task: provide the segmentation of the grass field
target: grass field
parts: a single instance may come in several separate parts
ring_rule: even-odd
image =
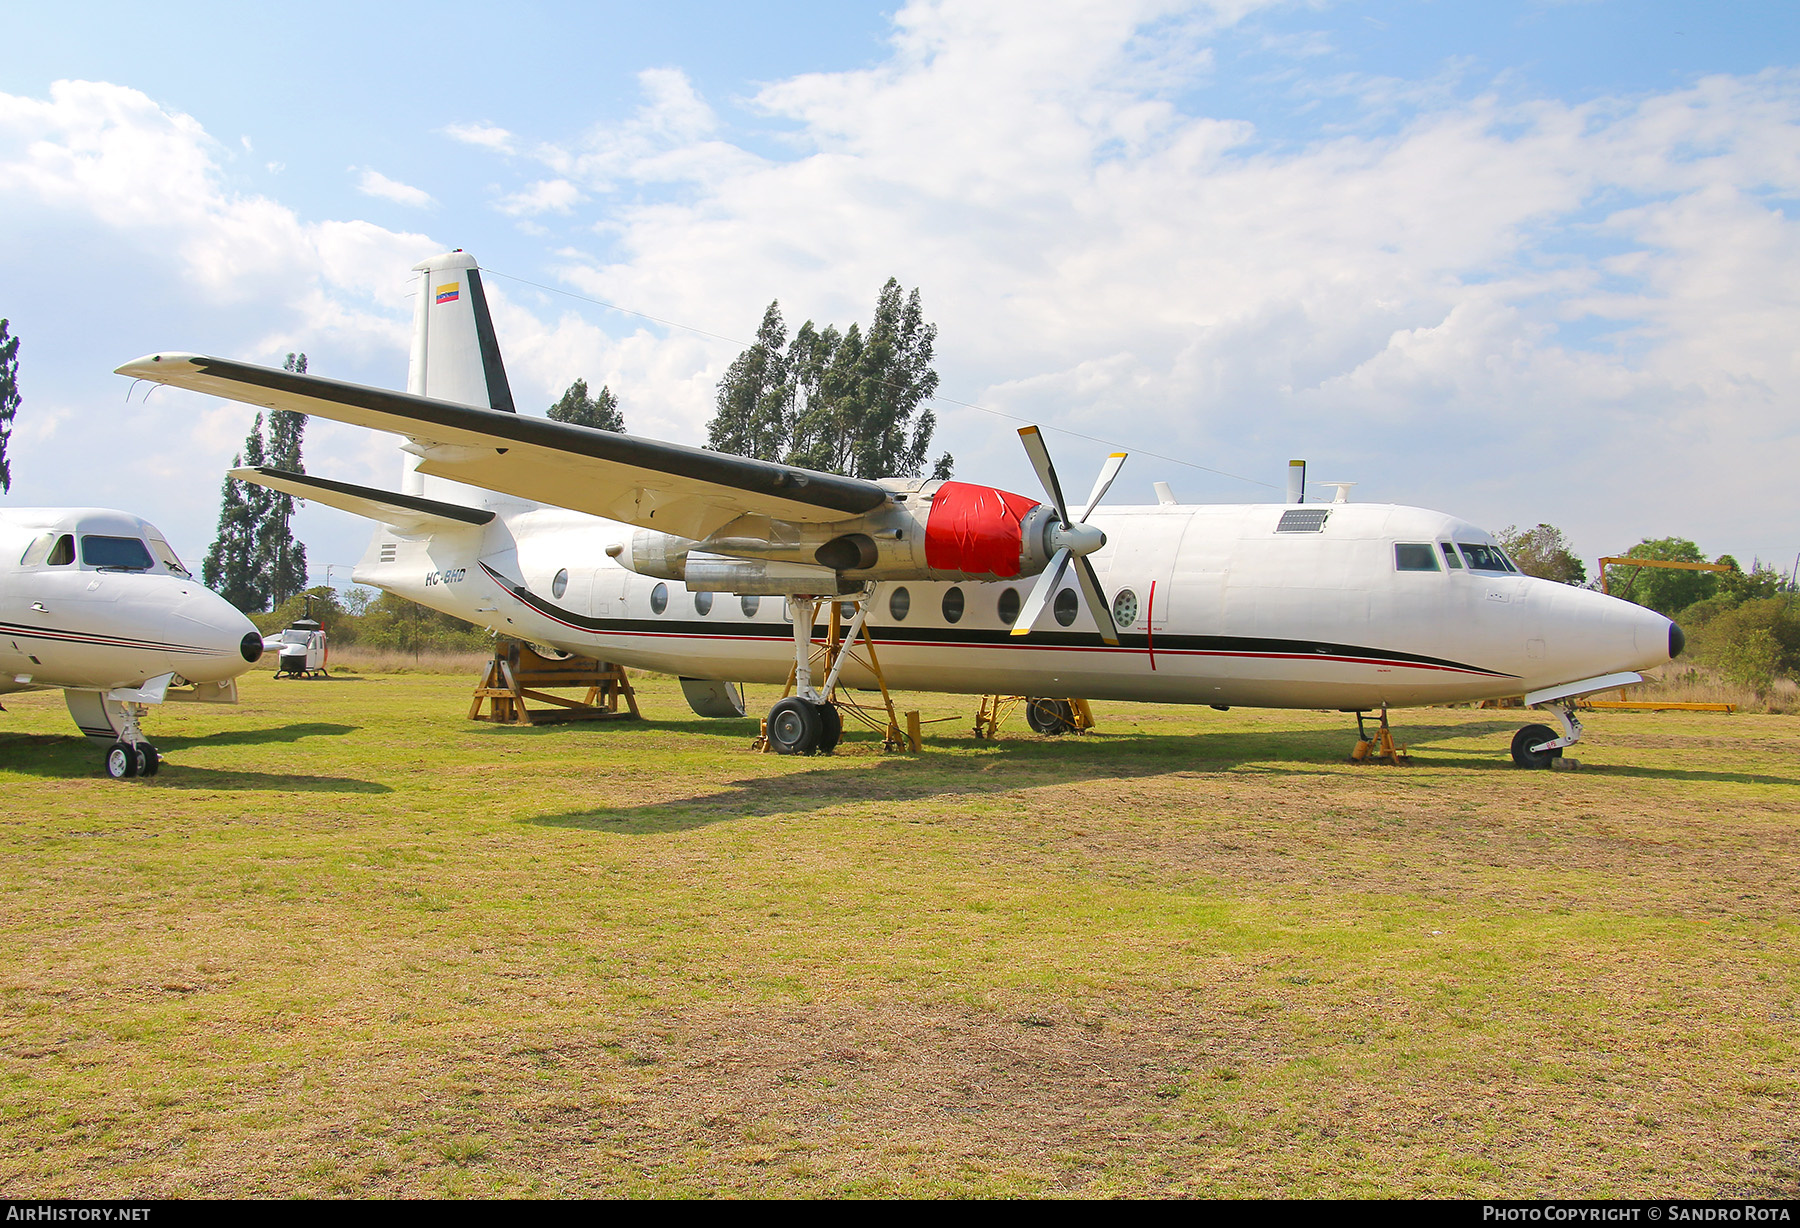
[[[1046,741],[1014,722],[995,744],[969,737],[972,701],[909,696],[932,717],[925,755],[888,755],[854,732],[835,757],[794,759],[748,753],[754,723],[695,720],[666,680],[640,685],[648,723],[517,730],[465,721],[471,678],[407,674],[277,683],[255,673],[238,708],[166,706],[148,724],[169,763],[154,781],[110,782],[54,694],[8,697],[1,725],[0,1192],[7,1196],[585,1194],[1795,1195],[1800,1192],[1800,716],[1594,713],[1576,773],[1515,771],[1504,753],[1521,713],[1433,710],[1396,714],[1411,767],[1350,767],[1351,717],[1100,704],[1096,734]]]

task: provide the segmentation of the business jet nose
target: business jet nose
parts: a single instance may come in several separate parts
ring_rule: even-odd
[[[206,651],[205,657],[197,656],[179,671],[193,682],[224,682],[242,675],[263,656],[263,636],[247,617],[222,597],[197,586],[186,587],[179,613],[194,627],[194,633]]]
[[[1679,625],[1670,620],[1668,630],[1668,656],[1672,660],[1681,655],[1685,647],[1685,636]]]

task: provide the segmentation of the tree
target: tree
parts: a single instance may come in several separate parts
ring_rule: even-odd
[[[546,415],[552,420],[620,433],[625,431],[624,421],[616,399],[607,386],[602,386],[597,397],[589,398],[588,385],[584,379],[576,379],[565,392],[559,401],[549,408]]]
[[[924,320],[919,291],[904,294],[897,280],[890,278],[879,294],[873,320],[866,330],[854,322],[841,334],[834,325],[819,329],[810,319],[787,341],[777,302],[767,308],[755,343],[734,361],[719,384],[716,413],[709,427],[709,448],[859,477],[918,476],[924,471],[936,418],[925,406],[939,384],[932,362],[937,329]],[[933,467],[933,477],[948,478],[953,462],[947,453]]]
[[[766,310],[754,344],[735,359],[718,385],[715,414],[708,427],[708,449],[771,461],[780,460],[790,440],[794,387],[790,379],[786,332],[777,301],[772,301]]]
[[[254,495],[263,488],[250,486],[227,475],[223,483],[221,512],[216,537],[202,563],[202,582],[246,614],[264,611],[269,604],[267,589],[261,585],[255,562],[255,543],[259,512]],[[246,443],[246,451],[255,458],[252,463],[262,463],[262,421],[260,413]],[[233,469],[244,465],[245,454],[233,457]]]
[[[294,539],[290,525],[296,501],[289,495],[258,486],[259,517],[256,536],[255,565],[264,580],[263,586],[271,603],[277,606],[306,588],[307,568],[305,547]],[[268,420],[268,465],[290,473],[303,473],[302,444],[307,416],[293,411],[273,409]],[[303,375],[307,370],[306,354],[289,353],[283,368]]]
[[[305,547],[294,540],[290,525],[295,499],[260,485],[243,483],[227,476],[224,484],[218,534],[202,564],[202,581],[247,614],[275,607],[306,588],[307,566]],[[295,473],[304,473],[301,451],[306,415],[278,409],[270,412],[266,444],[263,415],[257,414],[242,453],[234,458],[233,468],[269,466]],[[305,374],[306,355],[289,353],[284,369]]]
[[[1522,530],[1509,526],[1497,535],[1499,542],[1524,574],[1572,585],[1585,584],[1587,577],[1584,565],[1571,549],[1560,530],[1548,524],[1540,523],[1534,529]]]
[[[20,399],[17,387],[17,355],[20,342],[17,337],[8,338],[9,320],[0,319],[0,491],[10,491],[11,471],[7,452],[12,432],[12,425]]]
[[[1694,603],[1712,597],[1718,586],[1718,573],[1666,568],[1634,568],[1628,565],[1614,565],[1607,570],[1608,592],[1671,617]],[[1696,543],[1673,537],[1663,539],[1644,539],[1626,551],[1625,557],[1684,562],[1706,562]]]

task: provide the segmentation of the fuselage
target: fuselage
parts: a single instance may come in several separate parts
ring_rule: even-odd
[[[902,689],[1274,707],[1368,709],[1500,698],[1669,661],[1670,621],[1630,603],[1516,573],[1485,531],[1441,512],[1378,504],[1160,505],[1108,509],[1092,516],[1108,543],[1092,556],[1122,638],[1117,648],[1104,644],[1070,581],[1028,636],[1010,634],[1032,576],[988,582],[893,582],[876,585],[867,618],[887,684]],[[504,634],[584,655],[688,677],[782,684],[793,664],[793,637],[786,601],[689,590],[680,582],[637,575],[607,556],[631,541],[631,526],[496,497],[487,504],[499,514],[488,525],[409,538],[380,527],[354,577]],[[853,662],[843,676],[850,686],[873,686],[871,672]]]
[[[253,639],[260,654],[260,636],[244,614],[190,576],[154,525],[126,512],[90,508],[25,508],[0,511],[0,692],[48,688],[102,691],[136,687],[167,673],[178,682],[223,684],[251,668],[245,637]]]

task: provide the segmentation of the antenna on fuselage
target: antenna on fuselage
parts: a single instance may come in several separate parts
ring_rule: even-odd
[[[1291,504],[1304,503],[1306,461],[1296,459],[1289,461],[1287,489],[1287,502]]]
[[[1345,504],[1349,502],[1348,493],[1349,489],[1358,483],[1351,481],[1330,481],[1318,483],[1323,487],[1334,488],[1335,494],[1331,501],[1334,504]]]

